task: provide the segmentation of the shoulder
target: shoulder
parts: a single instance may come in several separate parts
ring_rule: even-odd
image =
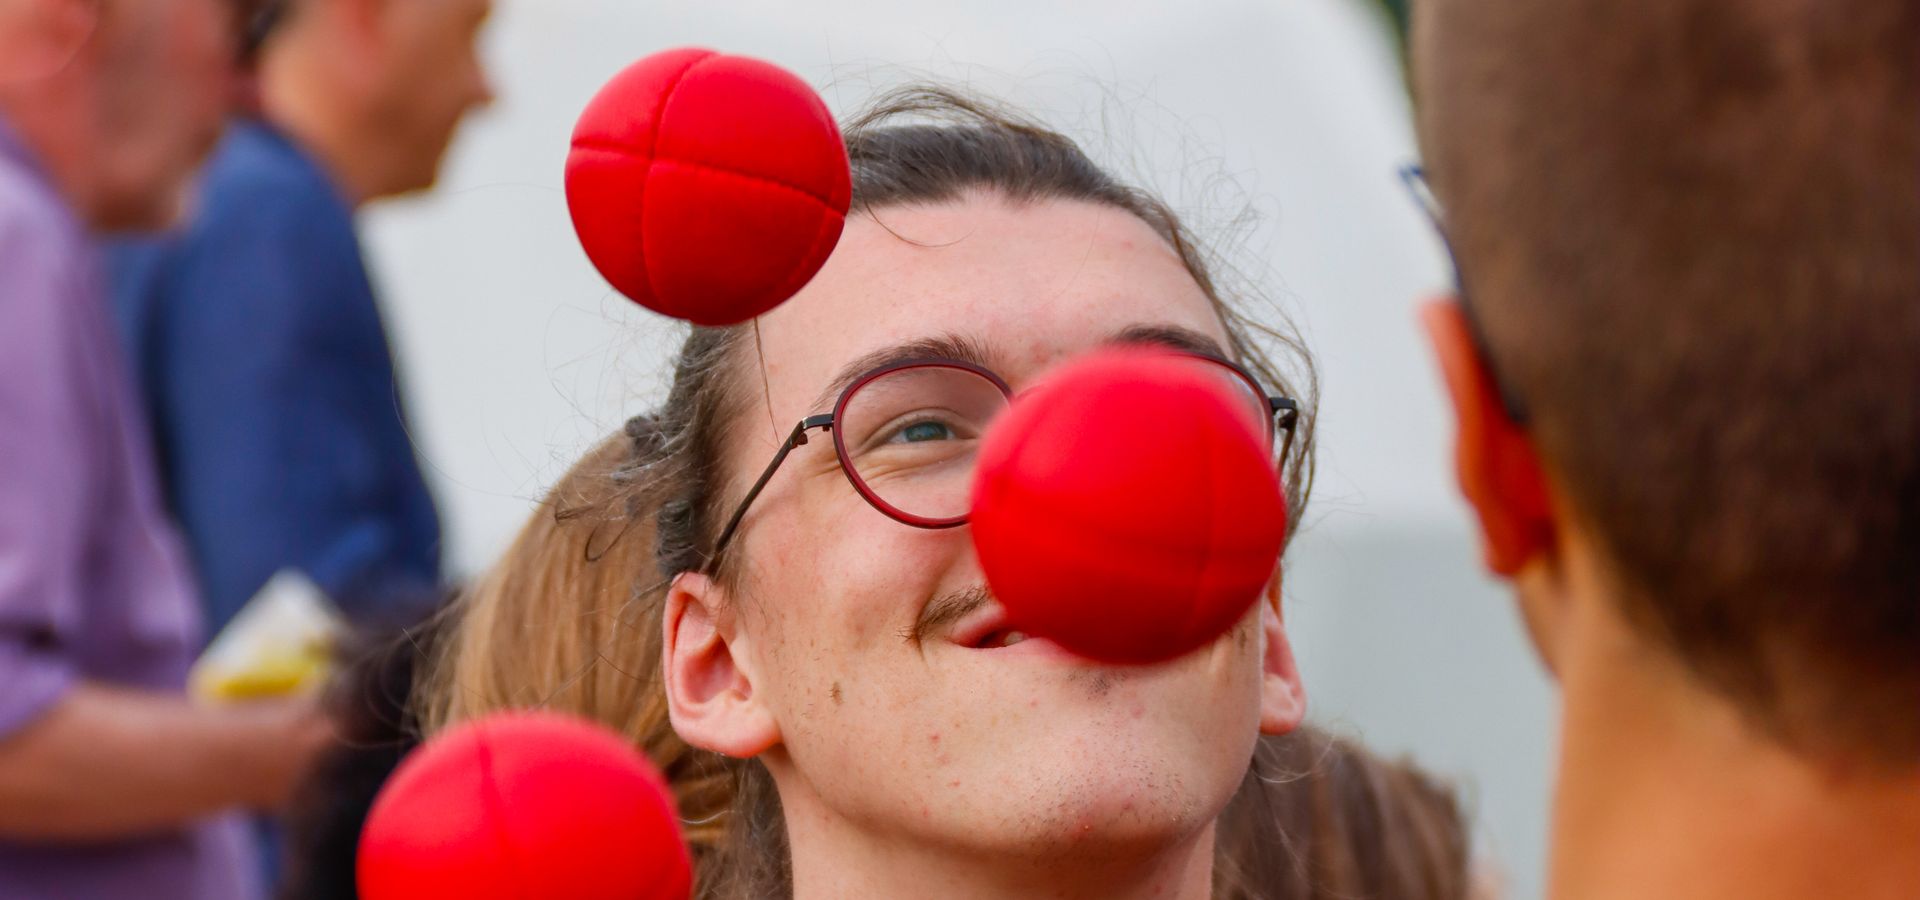
[[[75,374],[84,367],[87,319],[98,311],[88,308],[102,301],[94,251],[78,221],[45,183],[0,158],[0,406],[7,418],[0,431],[37,432],[55,422],[74,421],[84,378]],[[16,444],[8,455],[11,463],[26,450]]]
[[[267,190],[290,197],[307,198],[317,202],[340,203],[340,197],[326,174],[308,154],[283,135],[259,123],[241,120],[231,123],[206,168],[205,187],[210,194],[238,190]]]
[[[314,162],[285,138],[256,123],[235,123],[206,169],[201,186],[202,205],[195,218],[177,240],[169,243],[166,266],[186,278],[211,278],[219,283],[282,293],[334,272],[360,268],[361,256],[352,211],[327,176]]]
[[[203,208],[194,231],[228,228],[247,232],[289,230],[336,238],[352,235],[352,210],[329,177],[310,157],[287,138],[256,122],[233,123],[206,168],[202,183]]]
[[[87,289],[91,246],[82,226],[58,195],[39,178],[0,157],[0,299],[0,316],[8,320],[57,314],[57,307],[75,302],[74,295]]]
[[[4,157],[0,157],[0,253],[5,253],[6,267],[63,262],[83,254],[88,246],[84,228],[63,200],[43,181]]]

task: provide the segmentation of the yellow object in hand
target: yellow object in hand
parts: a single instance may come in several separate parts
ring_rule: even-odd
[[[189,674],[189,693],[203,701],[227,703],[287,696],[318,689],[331,676],[337,641],[345,629],[344,621],[316,585],[299,573],[288,570],[277,574],[258,592],[204,652]]]

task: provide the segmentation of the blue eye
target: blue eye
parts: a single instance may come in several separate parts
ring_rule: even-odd
[[[944,423],[936,421],[924,421],[907,426],[896,433],[893,442],[914,443],[934,441],[949,440],[955,437],[952,429]]]

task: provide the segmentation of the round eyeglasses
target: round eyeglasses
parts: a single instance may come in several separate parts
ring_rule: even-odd
[[[873,369],[853,380],[841,393],[831,411],[799,421],[731,515],[704,567],[711,572],[740,526],[749,507],[795,448],[809,443],[809,431],[830,430],[840,468],[857,493],[875,509],[903,524],[928,529],[952,528],[967,522],[977,451],[989,425],[1010,404],[1013,392],[999,375],[974,363],[944,357],[902,360]],[[1224,359],[1183,350],[1168,350],[1169,355],[1189,361],[1207,376],[1222,379],[1236,396],[1245,397],[1247,414],[1256,421],[1271,450],[1279,443],[1278,465],[1288,458],[1299,413],[1294,399],[1266,394],[1247,370]]]

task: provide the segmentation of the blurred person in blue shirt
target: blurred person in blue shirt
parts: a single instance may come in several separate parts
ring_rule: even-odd
[[[186,534],[213,628],[227,623],[278,570],[299,570],[363,623],[414,618],[434,603],[440,583],[441,525],[412,446],[385,330],[355,230],[354,213],[367,202],[430,188],[461,118],[492,98],[475,46],[491,0],[276,0],[254,22],[252,111],[234,121],[203,175],[203,207],[188,228],[163,240],[116,247],[113,258],[115,303],[151,416],[169,506]]]

